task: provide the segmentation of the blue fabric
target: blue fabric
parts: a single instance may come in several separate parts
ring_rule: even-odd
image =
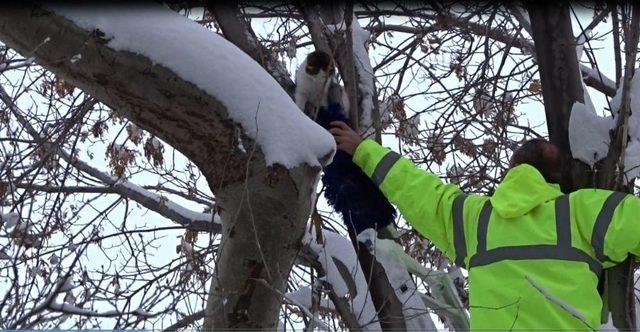
[[[394,222],[396,214],[395,210],[379,189],[372,181],[352,160],[351,156],[344,151],[338,150],[331,164],[325,167],[322,179],[325,186],[325,196],[329,204],[342,215],[343,221],[349,232],[357,234],[368,228],[381,229]],[[334,121],[342,121],[349,124],[347,117],[339,103],[329,103],[328,107],[320,109],[315,121],[326,129],[331,129],[330,123]]]

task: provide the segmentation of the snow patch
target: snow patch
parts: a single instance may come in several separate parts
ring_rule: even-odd
[[[338,241],[332,241],[335,243],[330,243],[331,241],[325,237],[324,231],[323,233],[324,245],[318,243],[314,240],[310,241],[310,248],[319,256],[318,259],[326,273],[325,277],[327,282],[328,282],[333,286],[333,290],[338,297],[345,297],[349,292],[348,286],[342,277],[333,259],[333,249],[337,247],[341,247],[344,243],[338,239]],[[344,247],[345,250],[349,248]]]
[[[141,308],[139,308],[132,312],[135,314],[141,316],[152,316],[152,314],[145,310]]]
[[[321,165],[320,159],[335,152],[335,144],[331,135],[301,112],[293,101],[276,81],[257,62],[224,38],[193,21],[162,6],[149,3],[143,4],[112,5],[104,4],[97,5],[93,4],[54,5],[48,7],[88,31],[100,30],[108,41],[107,46],[117,51],[128,51],[148,57],[154,64],[164,66],[205,91],[225,105],[230,117],[242,126],[246,134],[257,142],[264,153],[267,165],[280,164],[290,168],[305,163],[315,166]]]
[[[358,20],[354,15],[351,26],[353,47],[354,62],[358,80],[358,86],[361,98],[362,112],[360,120],[360,127],[363,131],[364,136],[372,135],[374,131],[372,117],[374,90],[374,80],[373,69],[366,46],[370,36],[369,32],[362,28]]]
[[[618,89],[616,95],[611,99],[610,104],[614,117],[601,117],[597,115],[584,84],[583,85],[585,103],[575,103],[572,108],[569,126],[569,137],[572,154],[576,158],[592,166],[598,161],[606,157],[610,143],[609,132],[614,129],[617,122],[617,118],[622,101],[622,84]],[[631,113],[628,120],[628,130],[629,140],[625,152],[624,170],[626,179],[630,181],[640,176],[640,75],[634,75],[631,82],[630,99]]]
[[[61,285],[59,289],[59,292],[65,292],[70,291],[79,286],[73,281],[73,277],[71,275],[62,280],[58,282],[62,284]]]
[[[406,255],[400,245],[391,240],[381,239],[377,238],[375,230],[371,229],[366,229],[357,236],[357,240],[365,244],[375,255],[377,261],[381,264],[394,291],[399,300],[403,305],[403,311],[407,330],[419,330],[424,331],[431,330],[435,330],[436,328],[420,295],[421,295],[407,269],[406,265],[411,262],[406,259]],[[418,269],[415,265],[411,268]]]
[[[202,221],[211,222],[213,217],[213,222],[216,223],[221,224],[220,216],[217,214],[212,215],[211,213],[199,213],[186,208],[157,194],[149,191],[140,186],[126,180],[120,179],[120,185],[130,190],[137,192],[141,195],[145,196],[152,200],[159,202],[165,205],[165,207],[192,221]],[[111,178],[116,181],[115,177]]]
[[[616,82],[606,76],[601,72],[597,70],[594,68],[589,67],[581,63],[580,68],[583,77],[590,77],[598,81],[603,83],[606,86],[610,88],[615,89],[616,85]]]
[[[75,63],[80,60],[82,59],[82,55],[79,53],[71,57],[70,61],[71,63]]]
[[[312,292],[311,288],[307,287],[302,287],[295,291],[287,293],[287,298],[291,299],[308,308],[311,309],[312,305]],[[320,299],[320,307],[331,311],[336,311],[334,304],[328,299]]]
[[[334,232],[323,230],[322,233],[324,244],[318,244],[313,233],[306,233],[303,239],[303,243],[307,244],[318,256],[318,260],[322,265],[326,273],[325,281],[332,285],[337,296],[344,297],[350,295],[350,303],[352,310],[362,327],[367,330],[380,330],[381,328],[377,320],[377,314],[369,293],[365,275],[360,267],[358,259],[352,244],[350,240]],[[356,287],[356,294],[350,294],[348,286],[343,278],[334,262],[334,258],[338,260],[347,267]]]
[[[630,94],[630,109],[631,113],[628,120],[629,127],[628,131],[629,139],[625,154],[625,175],[628,181],[640,176],[640,75],[634,75],[631,81]],[[622,101],[622,94],[623,84],[618,89],[616,95],[612,99],[610,103],[612,109],[617,117]]]
[[[96,312],[92,310],[80,308],[72,304],[71,304],[64,302],[62,303],[58,302],[54,302],[50,304],[50,308],[53,310],[79,315],[85,315],[92,316],[96,314]]]
[[[3,224],[6,231],[7,230],[14,227],[18,222],[21,216],[17,213],[8,213],[6,214],[0,214],[0,220]]]
[[[588,29],[590,30],[586,30],[578,37],[576,49],[576,56],[579,61],[582,57],[583,52],[585,43],[587,43],[587,41],[591,39],[592,35],[592,30]]]
[[[570,116],[569,125],[569,142],[573,158],[578,159],[592,167],[598,161],[606,157],[610,143],[609,131],[614,127],[614,120],[610,117],[602,117],[598,116],[584,84],[583,83],[584,103],[577,102],[573,104]]]
[[[599,331],[614,332],[614,331],[617,332],[618,330],[613,324],[612,314],[610,312],[606,323],[602,324],[599,329]]]

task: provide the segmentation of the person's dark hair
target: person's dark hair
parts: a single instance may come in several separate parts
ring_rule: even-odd
[[[514,167],[523,164],[528,164],[536,168],[543,176],[548,183],[560,183],[563,172],[563,157],[559,149],[552,143],[544,139],[531,139],[522,144],[512,155],[510,163],[510,167]]]

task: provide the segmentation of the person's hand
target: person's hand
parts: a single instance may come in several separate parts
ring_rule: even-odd
[[[363,140],[359,135],[344,122],[340,121],[334,121],[329,124],[333,127],[329,130],[331,134],[333,134],[334,138],[336,141],[338,149],[342,150],[350,155],[354,154],[358,146]]]

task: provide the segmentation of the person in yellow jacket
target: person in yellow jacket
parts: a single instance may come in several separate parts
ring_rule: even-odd
[[[437,176],[419,168],[410,161],[371,140],[363,140],[343,122],[334,122],[331,131],[340,149],[352,155],[354,161],[378,186],[391,203],[397,206],[409,224],[431,241],[457,265],[468,269],[471,330],[503,330],[518,329],[553,330],[597,330],[601,324],[602,301],[597,288],[601,270],[622,262],[629,254],[640,255],[640,198],[625,193],[596,189],[583,189],[564,195],[558,184],[562,165],[560,151],[546,140],[532,140],[525,143],[513,155],[510,168],[492,196],[466,195],[456,185],[443,183]]]

